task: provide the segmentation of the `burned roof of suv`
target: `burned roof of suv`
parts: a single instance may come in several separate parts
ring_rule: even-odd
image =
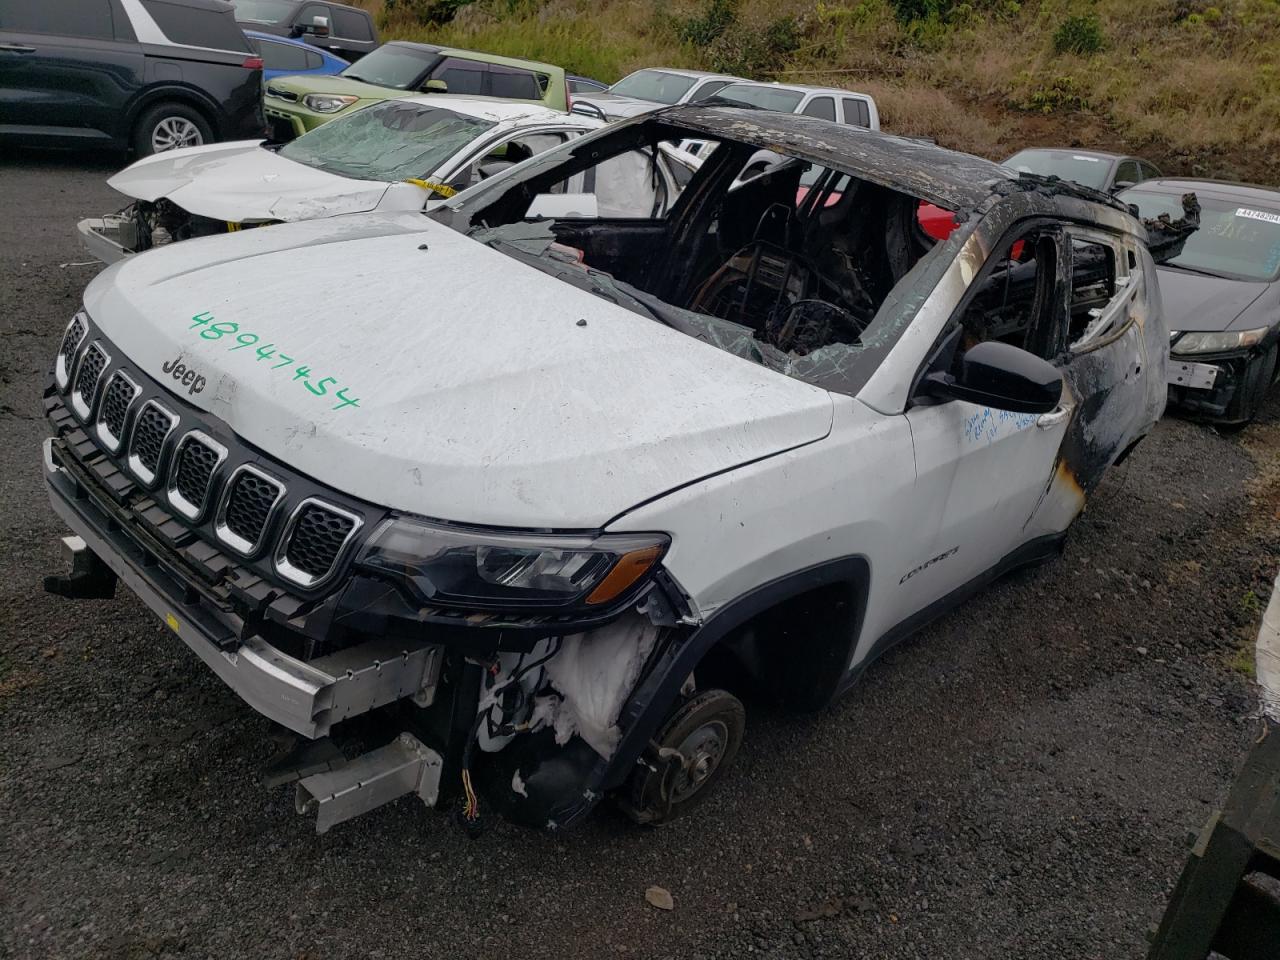
[[[972,208],[990,196],[1000,181],[1017,181],[1018,174],[990,161],[946,149],[924,141],[903,138],[864,128],[802,115],[782,113],[741,106],[682,105],[669,108],[646,115],[687,127],[708,137],[734,139],[850,172],[953,209]]]
[[[1000,190],[1000,184],[1025,184],[1035,189],[1051,186],[1057,192],[1120,208],[1110,197],[1066,181],[1025,175],[979,157],[947,149],[928,142],[798,114],[787,114],[738,105],[707,105],[703,103],[669,107],[637,117],[632,123],[656,120],[668,122],[713,139],[731,139],[816,162],[910,194],[954,211],[972,210]]]

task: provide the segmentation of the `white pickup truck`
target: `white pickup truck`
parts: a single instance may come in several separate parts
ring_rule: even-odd
[[[1168,337],[1143,228],[1122,205],[1080,186],[1020,175],[971,156],[820,119],[720,106],[675,107],[616,124],[502,172],[430,213],[361,214],[186,241],[115,264],[91,283],[59,349],[45,401],[55,434],[44,447],[51,504],[72,530],[73,571],[46,584],[66,596],[102,595],[121,578],[217,675],[263,715],[308,739],[342,737],[346,719],[376,712],[388,742],[348,764],[298,765],[297,804],[328,827],[405,792],[446,804],[473,830],[486,810],[547,829],[570,827],[610,793],[640,822],[659,823],[688,811],[727,770],[745,732],[739,686],[749,682],[789,707],[813,710],[831,701],[889,646],[1014,566],[1052,558],[1105,470],[1137,445],[1163,412]],[[688,137],[718,145],[677,197],[662,199],[661,179],[606,204],[612,215],[535,218],[528,212],[621,154]],[[935,244],[915,219],[922,201],[956,212],[959,227]],[[744,183],[741,167],[765,146],[786,159]]]

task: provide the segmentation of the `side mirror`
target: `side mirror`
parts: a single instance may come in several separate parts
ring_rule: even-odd
[[[320,38],[328,37],[330,33],[328,18],[323,16],[314,16],[310,24],[299,22],[292,24],[288,36],[293,39],[298,39],[308,35]]]
[[[423,85],[421,89],[425,92],[430,93],[448,93],[448,87],[447,82],[441,79],[429,79]]]
[[[961,356],[959,377],[943,373],[932,373],[925,377],[922,386],[926,394],[943,399],[958,399],[1007,411],[1036,414],[1048,413],[1058,407],[1063,387],[1061,373],[1053,365],[1020,348],[994,341],[976,344]]]
[[[1136,181],[1124,180],[1116,180],[1113,184],[1110,192],[1114,194],[1136,185]]]
[[[571,107],[570,112],[576,114],[607,122],[608,119],[601,107],[589,101],[578,100],[574,100]]]

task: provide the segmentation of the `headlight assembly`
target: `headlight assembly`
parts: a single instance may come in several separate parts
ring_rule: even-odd
[[[591,536],[512,534],[461,529],[403,517],[385,521],[370,539],[358,561],[361,567],[399,582],[425,603],[489,610],[553,611],[568,608],[602,609],[633,594],[655,568],[670,543],[667,537],[657,534],[626,534]]]
[[[1171,345],[1171,353],[1178,355],[1190,355],[1216,353],[1251,347],[1261,342],[1270,328],[1263,327],[1241,331],[1213,332],[1189,332],[1184,334]]]
[[[308,94],[302,98],[304,105],[313,111],[319,113],[336,113],[358,100],[357,96],[346,95]]]

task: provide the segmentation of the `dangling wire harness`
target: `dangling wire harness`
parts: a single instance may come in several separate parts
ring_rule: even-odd
[[[526,653],[521,653],[509,677],[491,688],[488,693],[489,705],[479,711],[471,728],[463,756],[461,776],[464,795],[461,813],[461,824],[468,835],[474,839],[482,830],[479,798],[474,788],[471,775],[471,765],[482,722],[486,727],[486,732],[490,739],[502,736],[510,736],[526,731],[531,727],[528,719],[517,723],[500,722],[507,714],[516,717],[523,715],[528,705],[528,694],[520,683],[533,669],[542,669],[543,673],[533,687],[535,691],[541,687],[545,676],[545,664],[559,653],[564,638],[555,637],[546,655],[525,664]],[[500,662],[496,659],[480,663],[492,683],[500,673]],[[514,700],[513,704],[502,703],[509,693]],[[494,709],[500,710],[498,722],[494,718]]]

